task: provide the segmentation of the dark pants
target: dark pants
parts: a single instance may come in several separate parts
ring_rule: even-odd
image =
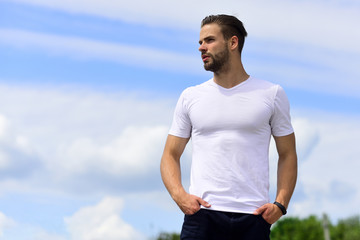
[[[181,240],[270,240],[270,229],[271,225],[264,220],[261,215],[257,215],[238,213],[232,213],[202,209],[193,215],[185,215],[185,217],[181,233]]]

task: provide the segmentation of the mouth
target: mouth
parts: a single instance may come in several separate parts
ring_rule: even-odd
[[[204,54],[200,57],[202,57],[203,62],[205,62],[209,60],[210,58],[210,56]]]

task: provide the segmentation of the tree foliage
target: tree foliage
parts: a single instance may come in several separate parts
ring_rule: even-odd
[[[180,235],[176,233],[168,233],[162,232],[162,234],[161,232],[157,238],[157,240],[180,240]]]
[[[355,216],[342,220],[339,221],[338,224],[331,229],[331,236],[332,236],[331,240],[360,240],[360,216]]]
[[[271,240],[324,240],[325,237],[324,232],[323,224],[323,220],[313,215],[306,218],[302,219],[295,217],[287,217],[280,219],[277,223],[272,226],[271,233]],[[360,240],[360,216],[354,216],[338,221],[337,225],[328,224],[330,232],[330,240]],[[176,233],[160,233],[156,240],[180,240],[180,235]]]
[[[323,222],[315,216],[311,216],[304,219],[300,219],[295,217],[290,217],[284,218],[280,220],[272,227],[271,232],[271,240],[284,240],[288,239],[295,240],[300,240],[304,239],[309,240],[324,240],[324,236]],[[330,236],[330,240],[360,240],[360,216],[355,216],[340,221],[335,225],[329,224]]]
[[[288,239],[297,240],[324,240],[324,236],[322,224],[320,220],[315,216],[311,216],[301,220],[298,218],[290,217],[279,220],[273,227],[271,230],[271,239],[274,240],[290,240]]]

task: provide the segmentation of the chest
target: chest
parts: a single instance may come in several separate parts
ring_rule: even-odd
[[[250,92],[248,93],[241,93],[229,95],[222,94],[201,96],[193,101],[189,106],[189,115],[194,132],[202,134],[213,133],[219,131],[235,130],[245,132],[251,132],[269,128],[270,120],[273,110],[273,100],[265,95],[267,94]]]

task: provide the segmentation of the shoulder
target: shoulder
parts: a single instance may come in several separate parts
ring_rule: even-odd
[[[249,90],[257,92],[257,93],[262,95],[267,96],[273,99],[275,98],[279,91],[283,91],[282,87],[278,84],[268,81],[265,80],[252,77],[251,78],[248,84],[248,86]]]
[[[261,79],[255,77],[251,77],[249,82],[252,86],[262,89],[263,88],[267,89],[270,88],[278,88],[279,86],[279,85],[269,81]]]
[[[251,90],[255,92],[261,96],[273,102],[274,103],[278,102],[282,102],[287,103],[288,101],[287,95],[283,87],[278,84],[268,81],[255,78],[252,78],[251,81],[251,87],[250,85]]]

